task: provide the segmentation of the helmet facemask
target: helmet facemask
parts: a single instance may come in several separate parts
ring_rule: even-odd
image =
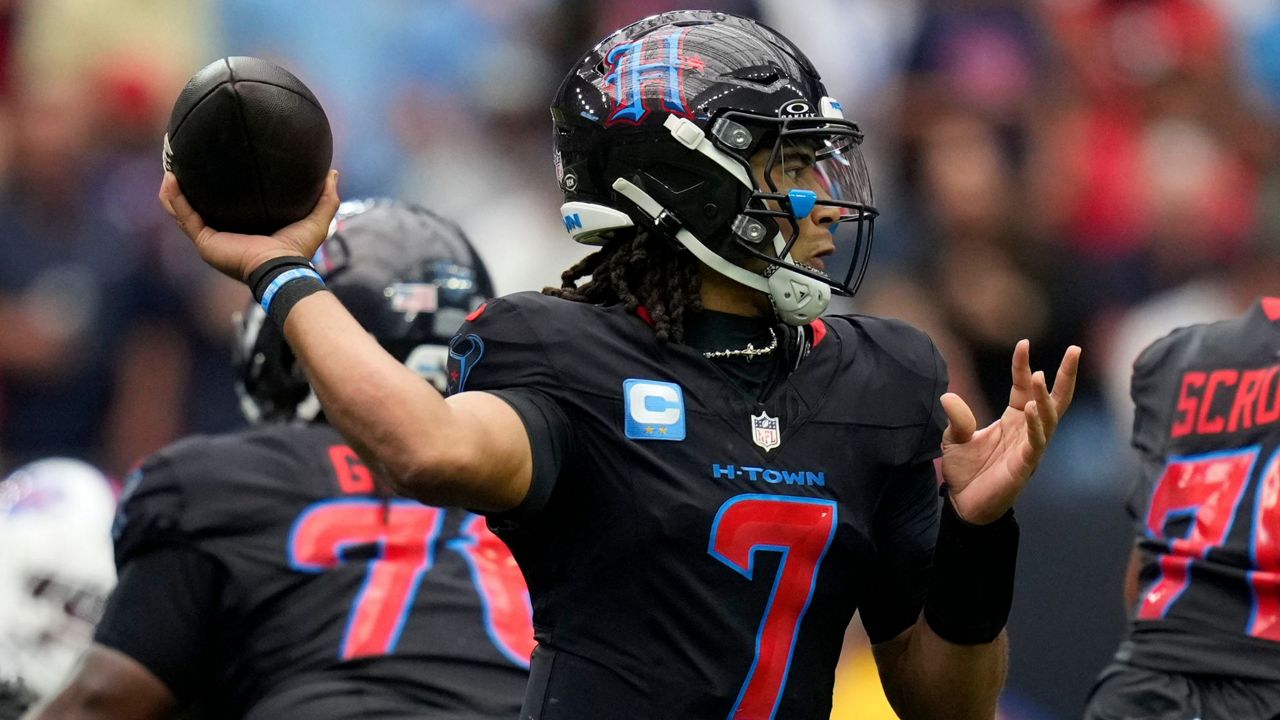
[[[865,273],[876,216],[867,169],[859,147],[863,136],[854,123],[823,118],[768,118],[730,111],[712,125],[717,145],[747,166],[755,186],[748,204],[734,224],[731,241],[736,252],[767,264],[766,277],[781,268],[828,285],[835,294],[854,295]],[[832,250],[809,265],[793,258],[806,219],[832,235]],[[735,151],[743,131],[760,137],[749,154]]]
[[[714,162],[721,179],[749,189],[749,198],[721,237],[700,238],[671,210],[627,178],[616,179],[612,189],[638,207],[654,229],[669,235],[717,273],[768,295],[779,319],[794,326],[809,323],[826,309],[832,292],[850,297],[857,290],[867,267],[877,211],[873,204],[868,172],[859,147],[862,135],[856,124],[842,119],[836,102],[823,97],[824,116],[775,117],[729,110],[711,122],[709,136],[689,119],[669,115],[664,123],[674,138],[689,151],[700,153]],[[818,249],[832,261],[843,260],[841,268],[818,267],[826,262],[815,255],[808,265],[792,257],[802,239],[805,223],[815,224],[831,234],[831,249]],[[582,203],[568,203],[563,212],[580,212]],[[798,100],[788,105],[798,109],[810,106]]]

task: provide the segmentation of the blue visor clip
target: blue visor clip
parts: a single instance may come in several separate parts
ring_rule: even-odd
[[[810,215],[817,201],[817,193],[811,190],[793,189],[788,192],[788,196],[790,203],[793,215],[797,220],[806,218]]]

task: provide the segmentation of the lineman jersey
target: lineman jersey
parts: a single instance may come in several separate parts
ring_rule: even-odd
[[[1141,593],[1126,641],[1121,646],[1116,659],[1159,671],[1225,675],[1280,681],[1280,476],[1280,324],[1280,300],[1268,298],[1237,319],[1179,329],[1148,347],[1136,361],[1131,394],[1136,405],[1133,441],[1143,460],[1142,477],[1130,506],[1139,530]]]
[[[596,306],[525,292],[491,302],[475,313],[451,344],[451,389],[493,391],[517,409],[529,432],[534,453],[534,484],[520,508],[490,518],[490,525],[509,544],[530,585],[537,641],[522,718],[548,720],[567,718],[825,718],[830,714],[834,673],[847,623],[857,608],[874,643],[892,639],[916,621],[924,598],[937,528],[937,482],[932,460],[939,454],[943,415],[937,399],[947,385],[944,363],[924,334],[892,320],[837,316],[811,327],[812,351],[761,403],[739,391],[717,367],[690,346],[659,343],[645,322],[620,306]]]
[[[411,717],[462,720],[514,717],[522,699],[533,642],[528,595],[510,553],[475,514],[376,496],[371,474],[331,426],[276,424],[236,434],[183,440],[148,459],[131,478],[115,526],[120,584],[99,627],[97,641],[131,655],[166,683],[179,699],[212,717],[307,718]]]

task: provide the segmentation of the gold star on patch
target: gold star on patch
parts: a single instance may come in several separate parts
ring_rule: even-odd
[[[660,434],[666,435],[668,431],[669,430],[665,427],[660,427],[658,430]]]
[[[654,433],[654,427],[650,426],[649,426],[645,428],[645,430],[646,434],[650,434],[650,435]]]

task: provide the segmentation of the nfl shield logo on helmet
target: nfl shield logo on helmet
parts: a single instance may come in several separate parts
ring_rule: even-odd
[[[753,441],[765,451],[769,451],[780,446],[780,424],[778,419],[769,416],[763,410],[760,415],[751,415],[752,433]]]

